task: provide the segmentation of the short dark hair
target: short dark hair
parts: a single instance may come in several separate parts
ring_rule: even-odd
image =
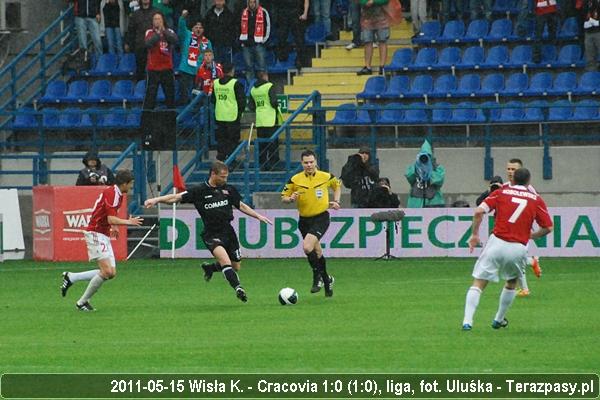
[[[523,162],[519,159],[517,158],[513,158],[509,160],[509,163],[517,163],[522,166],[523,164]]]
[[[531,175],[529,170],[525,168],[520,168],[515,171],[513,176],[514,184],[518,185],[522,185],[524,186],[528,184],[529,184],[530,179]]]
[[[210,173],[218,174],[223,171],[228,171],[229,169],[227,165],[224,162],[220,161],[215,161],[211,166]]]
[[[132,171],[125,169],[119,169],[121,170],[117,170],[115,177],[115,183],[116,185],[127,184],[132,181],[134,180],[134,176],[132,172]]]
[[[305,157],[312,156],[316,158],[316,154],[313,150],[309,149],[305,149],[301,154],[301,160]]]
[[[234,66],[231,62],[227,62],[227,61],[222,64],[222,70],[224,74],[228,74],[232,72],[234,70]]]

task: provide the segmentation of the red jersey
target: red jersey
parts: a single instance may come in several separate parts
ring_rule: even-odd
[[[108,216],[116,216],[118,209],[122,202],[123,196],[117,185],[113,185],[106,188],[97,199],[93,209],[92,214],[87,230],[101,233],[107,236],[110,236],[110,225],[108,222]]]
[[[205,94],[210,95],[212,94],[214,85],[214,80],[224,77],[221,64],[213,62],[212,66],[207,65],[206,63],[202,63],[197,72],[196,79],[196,86],[202,90]]]
[[[495,222],[493,233],[496,237],[509,242],[519,242],[526,245],[530,238],[533,222],[536,221],[540,227],[552,227],[552,222],[545,203],[540,195],[533,193],[523,186],[517,185],[500,188],[496,190],[479,205],[487,212],[495,210]]]
[[[172,50],[173,46],[170,45],[166,38],[166,34],[160,34],[160,40],[147,50],[147,71],[160,71],[171,70],[173,69]],[[145,39],[147,40],[157,33],[152,29],[146,30]],[[174,35],[173,31],[169,29],[167,33]]]

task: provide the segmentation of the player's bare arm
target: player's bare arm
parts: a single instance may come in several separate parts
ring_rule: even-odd
[[[531,237],[530,235],[531,240],[535,240],[547,235],[548,234],[553,231],[553,226],[549,226],[551,227],[542,227],[538,230],[531,233]]]
[[[159,203],[170,204],[176,203],[180,202],[182,198],[183,192],[182,193],[170,194],[152,198],[148,199],[144,202],[144,207],[147,208],[151,208],[157,204]]]
[[[331,209],[337,210],[341,208],[340,205],[341,191],[341,187],[338,186],[334,191],[333,200],[329,202],[329,205]]]
[[[239,210],[245,214],[250,216],[262,222],[272,225],[272,221],[267,218],[267,217],[262,215],[258,213],[249,206],[246,204],[240,201],[240,205]]]
[[[480,244],[479,230],[483,219],[483,215],[485,214],[485,210],[481,207],[477,207],[474,214],[472,228],[472,232],[471,236],[468,241],[469,251],[472,253],[475,248]]]
[[[131,216],[127,219],[123,219],[115,216],[110,216],[110,214],[107,218],[109,224],[112,225],[125,225],[140,226],[143,222],[143,218],[138,216]]]

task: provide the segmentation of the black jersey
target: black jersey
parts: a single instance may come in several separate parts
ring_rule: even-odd
[[[202,184],[193,187],[182,195],[182,203],[193,203],[195,207],[198,211],[204,223],[204,231],[220,231],[226,228],[233,219],[233,207],[240,208],[241,197],[236,188],[228,184],[218,187],[211,187],[207,181]]]

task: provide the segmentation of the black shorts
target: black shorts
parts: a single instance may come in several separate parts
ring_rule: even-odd
[[[330,222],[330,214],[326,211],[322,213],[315,216],[309,217],[304,217],[300,216],[298,224],[299,229],[303,238],[305,238],[308,233],[312,234],[320,240],[327,230],[329,226]]]
[[[237,262],[241,261],[241,255],[239,241],[233,227],[230,226],[223,230],[215,232],[213,231],[204,231],[202,234],[202,238],[207,248],[213,253],[215,248],[221,246],[225,249],[231,260]]]

